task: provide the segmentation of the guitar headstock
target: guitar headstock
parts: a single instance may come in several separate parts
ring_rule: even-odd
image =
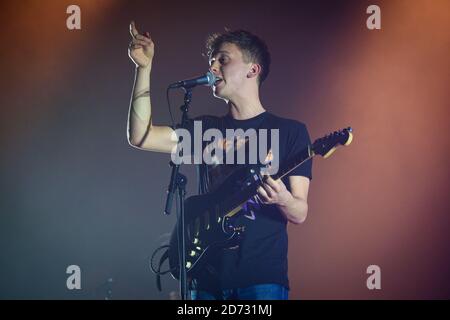
[[[324,158],[328,158],[335,150],[339,145],[343,145],[348,146],[352,142],[353,136],[352,131],[354,130],[350,127],[337,131],[336,131],[314,141],[312,145],[312,149],[315,154],[321,154]]]

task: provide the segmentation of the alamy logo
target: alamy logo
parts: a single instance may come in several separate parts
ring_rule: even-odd
[[[77,5],[71,5],[67,7],[66,12],[66,13],[71,15],[66,19],[66,27],[70,30],[80,30],[81,28],[81,10],[79,6]]]
[[[366,273],[371,275],[367,278],[366,285],[369,290],[379,289],[378,290],[382,289],[381,288],[381,268],[377,265],[371,265],[367,267]]]
[[[187,129],[179,128],[174,131],[180,141],[177,146],[173,149],[171,155],[173,164],[199,164],[204,163],[208,165],[229,164],[254,164],[261,163],[266,165],[261,171],[262,174],[267,174],[272,175],[277,173],[279,168],[279,129],[260,129],[258,130],[251,128],[245,131],[241,129],[225,129],[225,138],[220,130],[216,129],[208,129],[203,134],[201,121],[194,121],[194,138]],[[203,150],[203,142],[209,143]],[[270,133],[270,151],[268,145],[269,137]]]
[[[81,270],[79,266],[77,265],[71,265],[67,267],[66,272],[66,273],[71,275],[67,278],[66,284],[67,288],[67,289],[72,290],[76,289],[79,290],[81,289]]]
[[[366,25],[369,30],[380,30],[381,28],[381,10],[379,6],[375,5],[371,5],[367,8],[366,13],[368,14],[372,14],[367,18]]]

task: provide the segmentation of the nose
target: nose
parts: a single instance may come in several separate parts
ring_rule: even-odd
[[[218,75],[219,73],[218,67],[216,61],[215,61],[211,64],[210,69],[210,70],[214,75]]]

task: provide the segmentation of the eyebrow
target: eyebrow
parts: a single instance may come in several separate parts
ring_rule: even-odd
[[[225,50],[222,50],[220,51],[215,52],[215,54],[222,53],[230,54],[231,53]]]
[[[213,54],[215,55],[211,55],[211,56],[209,60],[209,64],[211,64],[211,62],[214,58],[213,57],[217,55],[218,54],[219,54],[223,53],[228,55],[229,56],[230,54],[231,53],[225,50],[220,50],[222,51],[218,51]]]

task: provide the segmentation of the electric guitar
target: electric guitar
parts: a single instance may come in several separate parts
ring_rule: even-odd
[[[230,174],[222,184],[212,192],[207,194],[189,197],[185,202],[185,240],[186,272],[188,276],[193,275],[200,270],[207,260],[209,255],[215,250],[238,245],[245,232],[245,227],[236,224],[236,218],[246,202],[257,194],[257,190],[264,180],[261,170],[264,166],[258,165],[249,165],[241,168]],[[335,132],[316,140],[281,166],[276,174],[271,176],[275,180],[282,178],[306,161],[317,155],[327,158],[333,153],[338,146],[343,145],[348,146],[352,141],[352,127]],[[177,224],[172,232],[168,254],[171,273],[174,278],[179,279],[179,257],[178,242],[180,229]]]

